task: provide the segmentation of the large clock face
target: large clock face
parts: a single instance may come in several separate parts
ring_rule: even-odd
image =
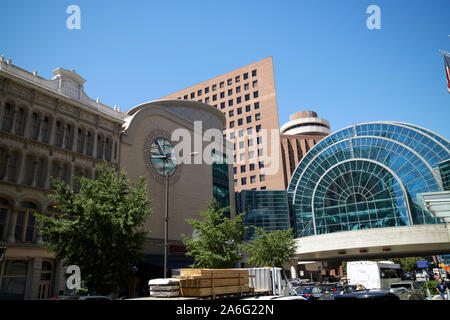
[[[151,163],[156,172],[163,176],[169,176],[173,174],[176,170],[176,157],[173,146],[169,140],[163,137],[158,137],[154,139],[150,147],[150,157]]]

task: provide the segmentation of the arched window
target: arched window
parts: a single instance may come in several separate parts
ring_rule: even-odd
[[[92,156],[93,150],[93,133],[89,130],[88,129],[86,136],[86,154],[90,156]]]
[[[21,157],[20,158],[20,153],[17,151],[12,151],[9,158],[7,172],[8,177],[8,181],[13,182],[17,182],[18,178],[19,170],[19,165]]]
[[[103,135],[99,134],[97,136],[97,158],[99,159],[103,159],[103,155],[104,141]]]
[[[79,153],[83,153],[84,145],[84,140],[85,138],[84,133],[84,129],[80,128],[78,128],[77,143],[77,152]]]
[[[13,120],[14,109],[12,105],[8,103],[6,103],[4,108],[4,112],[2,124],[2,130],[9,132],[11,131]]]
[[[47,175],[47,161],[44,157],[40,158],[37,164],[36,171],[36,184],[38,187],[45,188],[46,179]]]
[[[17,211],[17,217],[15,233],[15,240],[23,242],[30,242],[34,241],[36,232],[36,225],[35,214],[37,211],[37,206],[33,203],[29,201],[20,203],[19,209]]]
[[[35,159],[34,155],[30,154],[28,154],[25,159],[24,178],[23,183],[28,185],[32,185],[34,179],[35,171]]]
[[[31,127],[30,138],[36,140],[38,139],[40,123],[39,125],[39,114],[35,112],[33,112],[31,116]]]
[[[64,146],[65,148],[70,150],[72,149],[73,141],[73,126],[70,124],[66,124],[64,132]]]
[[[4,198],[0,197],[0,241],[2,241],[6,240],[7,234],[7,226],[8,216],[11,206],[8,200]]]
[[[5,147],[0,147],[0,180],[2,180],[5,176],[7,171],[8,153],[8,149]]]
[[[62,172],[60,177],[65,183],[69,185],[70,180],[71,172],[70,164],[66,163],[65,162],[62,166]]]
[[[53,179],[59,179],[60,177],[60,164],[58,160],[53,160],[52,162],[50,178],[50,185],[53,190],[54,185],[53,184]]]
[[[44,116],[43,120],[42,121],[41,140],[41,141],[45,143],[49,143],[50,134],[50,130],[51,120],[49,116]]]
[[[105,147],[105,160],[110,161],[111,161],[112,142],[110,137],[108,137],[106,138]]]
[[[19,107],[15,116],[16,116],[15,127],[15,134],[18,135],[23,136],[24,132],[25,124],[25,110],[23,107]]]
[[[62,123],[60,120],[56,120],[55,137],[55,145],[59,147],[63,146],[62,145],[63,135],[63,128]]]

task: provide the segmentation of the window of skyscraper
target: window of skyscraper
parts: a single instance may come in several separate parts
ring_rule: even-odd
[[[252,77],[255,77],[257,74],[257,70],[256,69],[252,71]]]
[[[253,146],[253,139],[249,139],[248,141],[248,145],[249,147]]]
[[[252,176],[250,176],[250,182],[251,184],[256,183],[256,176],[254,175]]]
[[[262,137],[260,136],[261,137],[257,137],[257,144],[261,144],[262,142]]]
[[[235,116],[234,115],[234,110],[230,110],[229,113],[229,117]]]
[[[240,93],[241,89],[240,85],[239,87],[238,85],[236,88],[236,93]]]
[[[221,109],[224,109],[225,107],[225,102],[221,102],[220,107],[221,105]]]
[[[246,107],[246,112],[249,112],[251,110],[251,106],[250,105],[246,105],[245,109]]]
[[[197,94],[198,96],[202,95],[202,90],[198,90]]]
[[[250,163],[249,165],[249,169],[250,171],[254,171],[255,169],[255,164],[254,163]]]
[[[236,76],[235,79],[236,84],[237,83],[240,82],[240,76]]]
[[[245,101],[246,101],[250,100],[250,96],[251,95],[247,94],[245,96]]]
[[[245,73],[243,76],[244,80],[248,79],[248,73]]]
[[[237,104],[241,103],[241,97],[237,97],[236,102],[237,100]]]
[[[256,128],[256,132],[260,132],[261,130],[261,125],[257,125]]]
[[[232,91],[234,90],[230,89],[228,91],[228,96],[230,96],[234,93]]]
[[[253,88],[257,87],[258,82],[256,81],[258,80],[254,80],[252,83]]]
[[[230,135],[230,139],[234,139],[235,137],[235,132],[231,132]]]
[[[263,156],[263,149],[258,149],[258,156]]]
[[[213,107],[217,108],[217,104],[214,104]]]
[[[266,190],[266,186],[263,186],[259,189],[263,190]]]
[[[207,97],[205,99],[205,103],[209,103],[210,99],[211,98]]]
[[[242,177],[244,178],[241,178],[241,185],[246,185],[246,177]]]
[[[260,120],[260,113],[256,113],[258,114],[255,114],[255,119],[256,121]]]
[[[190,97],[192,100],[195,96],[195,94],[193,91],[190,95]]]
[[[249,151],[249,159],[252,159],[254,156],[254,151]]]
[[[256,109],[254,110],[259,109],[259,102],[255,102],[254,105],[254,109]]]
[[[228,102],[229,107],[230,106],[233,106],[233,101],[231,98]]]
[[[238,180],[236,179],[234,179],[234,185],[237,186],[238,182]]]
[[[240,156],[240,161],[244,161],[245,159],[245,153],[242,153],[238,156]]]
[[[213,86],[212,84],[212,91],[215,91],[217,87],[215,83]]]
[[[215,101],[217,100],[217,94],[215,94],[212,96],[212,100]]]
[[[251,123],[251,116],[247,116],[246,118],[246,122],[249,123]]]
[[[209,93],[209,87],[206,87],[205,90],[205,94]]]
[[[225,97],[225,93],[224,92],[220,92],[220,98],[224,98]]]
[[[240,127],[243,123],[243,119],[241,118],[239,119],[238,120],[238,124]]]
[[[184,95],[184,99],[187,100],[188,99],[188,95]]]
[[[232,128],[234,128],[234,121],[230,121],[229,123],[229,127]]]
[[[233,167],[234,174],[237,174],[237,167]]]
[[[240,141],[239,144],[239,149],[244,149],[244,141]]]
[[[242,114],[242,109],[240,106],[237,110],[237,114],[239,115]]]
[[[243,137],[244,132],[245,131],[241,129],[241,130],[238,131],[238,135],[239,137]]]
[[[265,174],[260,174],[260,182],[264,182],[265,180]]]
[[[259,163],[259,169],[265,168],[264,167],[264,162],[263,161],[259,161],[258,165]]]
[[[245,84],[244,85],[244,90],[248,90],[249,88],[249,84],[247,83]]]
[[[232,85],[232,79],[228,79],[227,81],[227,85]]]
[[[240,171],[241,173],[245,173],[246,171],[246,166],[245,165],[241,165],[240,167]]]
[[[252,133],[252,127],[248,127],[250,128],[247,128],[247,135],[251,135]]]
[[[253,98],[258,98],[259,94],[258,95],[258,91],[254,91],[256,92],[253,92]]]
[[[202,99],[199,99],[198,102],[202,102]]]

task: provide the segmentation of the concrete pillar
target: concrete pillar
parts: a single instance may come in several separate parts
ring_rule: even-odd
[[[9,222],[7,236],[7,241],[8,245],[14,244],[15,242],[15,231],[17,219],[17,214],[18,216],[17,210],[14,206],[11,210]]]
[[[30,278],[28,279],[29,283],[29,292],[26,292],[25,296],[26,298],[24,299],[38,299],[39,297],[40,278],[41,274],[42,266],[42,257],[35,257],[35,258],[31,260],[31,269]]]

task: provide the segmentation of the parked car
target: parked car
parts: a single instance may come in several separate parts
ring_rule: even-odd
[[[406,281],[395,282],[397,283],[392,283],[390,287],[390,292],[399,295],[401,300],[424,300],[426,296],[424,290],[416,281],[410,280],[404,280]]]
[[[323,295],[324,291],[318,286],[314,286],[303,286],[296,289],[296,290],[298,294],[299,295],[307,299],[308,300],[316,300],[320,298]]]
[[[60,296],[51,298],[51,300],[112,300],[112,299],[106,296],[83,296],[72,295],[68,296]]]
[[[352,300],[360,299],[369,300],[400,300],[400,298],[396,295],[388,291],[384,290],[371,291],[367,290],[368,291],[362,291],[350,293],[346,293],[337,295],[335,295],[334,300],[347,300],[345,299]]]
[[[339,284],[336,286],[336,290],[333,290],[325,292],[320,299],[321,300],[334,300],[336,296],[346,294],[356,293],[363,292],[369,292],[369,290],[364,287],[365,286],[359,284],[351,285],[343,285]]]
[[[343,290],[343,286],[341,283],[337,282],[333,283],[325,283],[320,285],[321,289],[326,293],[330,292],[334,292],[339,291],[339,292]]]

